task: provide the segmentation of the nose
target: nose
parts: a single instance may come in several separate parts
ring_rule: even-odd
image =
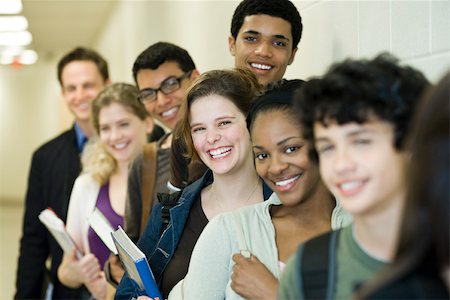
[[[261,57],[263,57],[270,58],[272,55],[270,42],[266,41],[262,41],[262,42],[258,44],[255,50],[255,54]]]
[[[157,98],[156,99],[158,106],[159,106],[163,107],[167,105],[171,100],[169,96],[164,94],[163,92],[159,90],[156,95]]]
[[[353,171],[356,165],[354,161],[350,152],[346,148],[344,149],[340,148],[342,149],[337,149],[334,164],[334,168],[337,173],[343,175]]]
[[[276,175],[282,174],[288,167],[288,163],[279,155],[277,154],[273,154],[271,160],[270,159],[269,171],[271,174]]]
[[[77,100],[81,100],[84,99],[85,95],[85,91],[84,91],[83,87],[77,87],[76,90],[75,95]]]
[[[110,139],[114,141],[120,139],[122,134],[121,135],[121,130],[117,128],[112,128],[110,137],[112,138]]]
[[[207,135],[207,141],[209,144],[213,144],[219,140],[220,140],[220,134],[215,130],[208,130]]]

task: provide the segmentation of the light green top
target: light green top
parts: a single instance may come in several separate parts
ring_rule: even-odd
[[[338,247],[336,267],[336,274],[335,299],[351,299],[354,292],[360,285],[369,279],[385,265],[383,262],[372,257],[368,254],[358,245],[353,236],[352,231],[353,226],[347,226],[342,230],[339,238]]]
[[[346,226],[340,233],[337,248],[336,269],[334,295],[334,299],[351,299],[355,288],[373,276],[380,268],[384,266],[384,263],[368,255],[357,243],[353,237],[352,230],[352,226]],[[297,254],[290,259],[281,277],[279,288],[279,299],[285,300],[296,299],[300,299],[299,282],[300,282],[298,266],[299,266]]]

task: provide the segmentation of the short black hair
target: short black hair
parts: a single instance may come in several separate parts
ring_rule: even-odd
[[[195,63],[189,54],[186,50],[178,46],[171,43],[165,42],[157,42],[146,49],[137,57],[134,63],[132,71],[135,82],[137,85],[137,74],[139,70],[146,69],[150,69],[155,70],[162,64],[168,61],[172,61],[178,63],[179,67],[183,72],[187,72],[196,69]]]
[[[91,61],[95,63],[104,81],[108,81],[109,77],[108,65],[105,59],[98,53],[94,50],[82,47],[77,47],[62,57],[58,63],[57,68],[57,74],[58,80],[61,86],[63,86],[62,77],[62,73],[65,66],[74,61]]]
[[[387,53],[383,53],[371,60],[360,60],[348,59],[332,66],[322,79],[312,79],[303,86],[296,95],[295,108],[298,115],[301,120],[305,138],[312,142],[314,141],[313,127],[315,122],[320,122],[325,126],[334,121],[340,125],[355,122],[361,124],[366,122],[372,116],[391,123],[394,127],[394,147],[400,150],[404,148],[406,135],[419,98],[429,85],[428,81],[420,71],[408,66],[400,66],[398,59]],[[317,154],[314,150],[311,157],[317,160]]]
[[[299,12],[293,3],[288,0],[243,0],[236,8],[232,18],[231,27],[231,34],[235,40],[244,22],[245,17],[259,14],[282,18],[283,19],[290,23],[291,27],[292,39],[293,37],[292,49],[296,49],[301,38],[303,26],[301,17]]]

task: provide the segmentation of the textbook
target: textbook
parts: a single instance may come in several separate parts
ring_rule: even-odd
[[[112,226],[105,216],[101,212],[98,208],[95,208],[91,215],[88,218],[88,222],[91,227],[111,252],[116,255],[118,254],[117,250],[112,238],[111,233],[115,231]]]
[[[156,300],[161,300],[163,299],[155,281],[154,277],[144,253],[134,244],[124,231],[120,225],[119,227],[115,232],[111,233],[112,237],[118,251],[118,254],[122,263],[130,278],[134,280],[138,284],[140,288],[145,290],[148,296]]]
[[[47,208],[40,213],[38,217],[39,219],[46,227],[64,251],[66,254],[70,254],[74,248],[77,249],[77,257],[80,258],[82,257],[81,251],[77,248],[74,242],[67,231],[64,222],[60,218],[51,208]]]

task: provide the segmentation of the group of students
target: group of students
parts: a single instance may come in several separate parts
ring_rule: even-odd
[[[113,256],[85,220],[95,208],[99,209],[115,228],[120,224],[145,254],[164,299],[248,299],[449,298],[449,282],[448,181],[449,177],[448,76],[418,104],[430,84],[418,70],[400,64],[394,57],[384,53],[370,60],[347,60],[334,64],[324,76],[307,81],[282,79],[286,68],[294,59],[302,30],[301,16],[290,1],[243,0],[233,14],[229,42],[230,52],[235,58],[235,69],[210,71],[200,74],[187,51],[166,41],[153,44],[138,56],[132,69],[136,85],[117,83],[110,85],[106,62],[94,51],[78,48],[66,55],[57,67],[64,98],[76,119],[74,128],[40,148],[34,155],[30,175],[15,299],[40,299],[45,294],[53,299],[147,299],[145,292],[125,273],[117,257]],[[37,214],[48,206],[52,207],[67,223],[67,229],[83,255],[80,259],[75,251],[64,255],[37,219]],[[52,260],[49,289],[44,286],[45,262],[50,252]],[[72,164],[56,156],[70,148]],[[82,174],[78,176],[81,154]]]

